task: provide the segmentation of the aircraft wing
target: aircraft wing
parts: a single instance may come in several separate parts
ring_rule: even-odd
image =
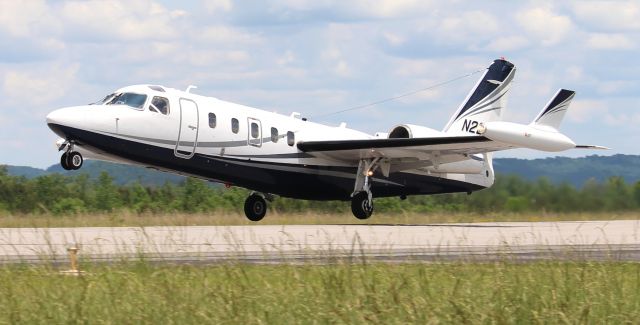
[[[314,156],[329,158],[342,161],[351,161],[369,158],[407,158],[430,159],[432,155],[469,155],[512,148],[515,146],[496,142],[483,136],[455,136],[450,137],[408,138],[377,139],[345,140],[316,141],[298,142],[297,146],[299,150]]]

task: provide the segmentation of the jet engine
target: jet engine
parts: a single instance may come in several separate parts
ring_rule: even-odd
[[[388,138],[414,138],[433,137],[437,137],[444,136],[442,132],[427,127],[409,124],[403,124],[394,127],[388,134]]]

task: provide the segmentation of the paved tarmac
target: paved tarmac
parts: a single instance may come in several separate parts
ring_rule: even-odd
[[[547,222],[515,222],[413,225],[408,224],[386,225],[281,225],[156,227],[93,227],[71,228],[0,228],[0,263],[68,263],[67,247],[78,246],[81,261],[107,262],[142,259],[153,262],[205,264],[226,262],[271,263],[329,263],[337,261],[359,261],[363,259],[391,262],[418,261],[491,261],[501,259],[521,261],[546,259],[575,260],[613,260],[640,261],[640,220],[621,220],[615,221]]]

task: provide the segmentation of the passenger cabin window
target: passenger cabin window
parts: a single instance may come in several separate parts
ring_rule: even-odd
[[[105,103],[105,105],[126,105],[134,108],[143,109],[145,103],[147,98],[147,96],[143,94],[127,93],[118,94]]]
[[[231,120],[231,124],[232,132],[237,134],[239,131],[239,122],[236,118],[232,118]]]
[[[213,113],[209,113],[208,115],[208,119],[210,128],[215,128],[216,126],[216,115]]]
[[[295,137],[294,132],[288,131],[287,134],[287,143],[289,146],[293,146],[295,143]]]
[[[163,97],[162,97],[157,96],[153,97],[152,101],[149,107],[149,110],[166,115],[169,113],[169,103],[168,99]]]
[[[252,138],[257,139],[259,136],[259,127],[257,123],[252,122],[250,126],[251,136]]]
[[[277,143],[278,141],[278,132],[277,128],[273,127],[271,129],[271,140],[273,143]]]

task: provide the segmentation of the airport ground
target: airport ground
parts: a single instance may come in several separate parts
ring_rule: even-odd
[[[295,323],[394,323],[446,324],[635,323],[640,317],[640,224],[637,213],[601,214],[430,214],[376,215],[364,223],[347,214],[270,215],[260,223],[251,223],[239,214],[139,214],[116,212],[111,214],[71,215],[7,215],[0,217],[0,236],[4,253],[0,273],[0,323],[228,323],[232,324]],[[69,268],[65,248],[75,242],[83,243],[80,257],[82,276],[69,276],[58,273]]]

